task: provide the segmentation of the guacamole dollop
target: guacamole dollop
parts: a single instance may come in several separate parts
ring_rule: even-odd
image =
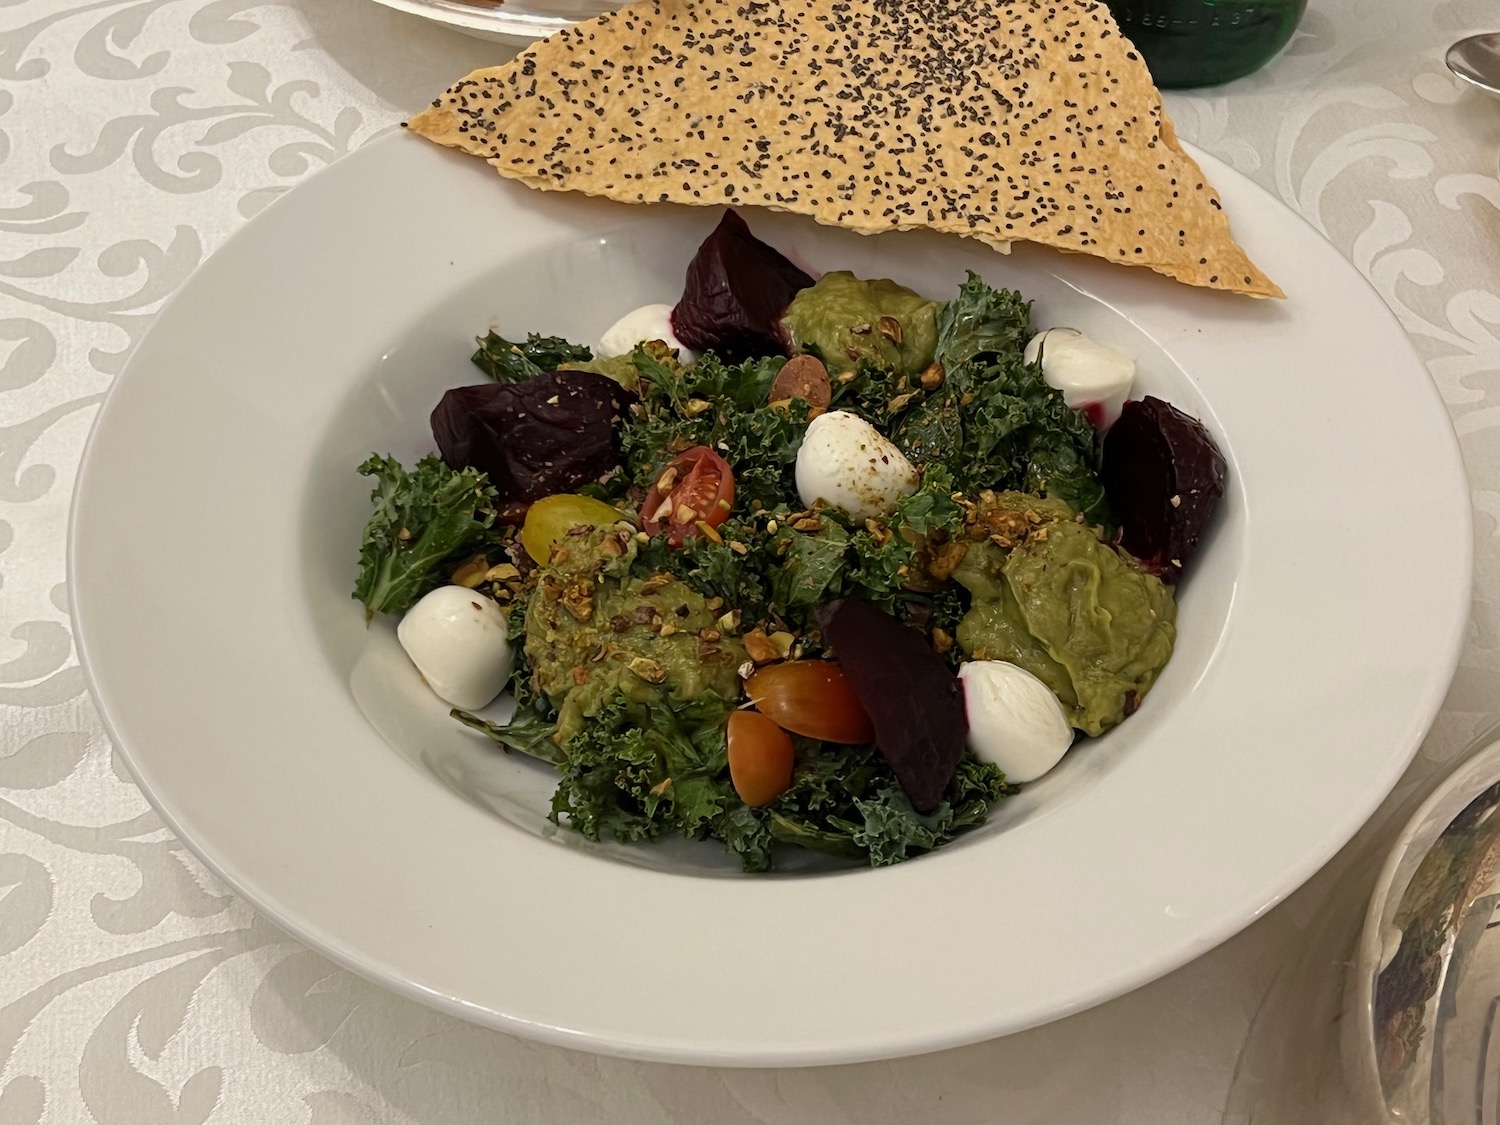
[[[628,390],[633,392],[637,390],[640,380],[639,372],[630,354],[612,357],[596,357],[590,360],[567,365],[570,369],[584,370],[603,375],[619,383]]]
[[[570,534],[541,575],[526,607],[525,650],[539,688],[558,710],[557,740],[567,742],[618,693],[638,703],[666,701],[681,706],[710,691],[732,701],[742,693],[737,669],[747,658],[740,640],[720,633],[716,615],[702,595],[666,573],[634,578],[628,573],[637,548],[631,532],[610,528]]]
[[[937,341],[937,304],[888,279],[863,280],[844,270],[824,274],[813,286],[801,290],[793,299],[782,321],[796,346],[803,350],[815,350],[831,373],[853,370],[864,359],[900,374],[917,375],[934,361]]]
[[[957,628],[957,641],[969,658],[1007,660],[1032,672],[1056,693],[1074,726],[1094,736],[1120,723],[1139,705],[1170,658],[1175,640],[1175,602],[1169,588],[1154,576],[1133,568],[1061,502],[1009,491],[984,498],[978,525],[993,531],[982,543],[972,544],[952,576],[972,593],[971,607]]]

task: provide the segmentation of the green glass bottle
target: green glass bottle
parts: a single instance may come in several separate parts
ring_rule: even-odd
[[[1106,0],[1118,24],[1141,52],[1159,88],[1186,88],[1218,85],[1246,75],[1264,65],[1289,41],[1305,9],[1306,0]]]

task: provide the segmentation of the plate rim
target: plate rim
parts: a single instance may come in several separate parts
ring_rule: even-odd
[[[181,813],[150,779],[145,780],[128,741],[122,738],[90,652],[90,626],[75,612],[73,631],[83,673],[102,725],[148,801],[182,842],[224,883],[282,928],[338,964],[375,983],[466,1020],[562,1046],[645,1060],[739,1066],[819,1065],[898,1057],[949,1048],[1019,1031],[1120,996],[1186,964],[1233,935],[1300,886],[1347,842],[1386,796],[1414,757],[1438,712],[1462,653],[1473,579],[1472,499],[1466,486],[1461,503],[1466,517],[1455,530],[1464,547],[1458,563],[1463,579],[1445,656],[1426,690],[1415,737],[1387,760],[1385,774],[1374,780],[1369,806],[1339,822],[1338,830],[1323,836],[1323,846],[1279,880],[1280,889],[1247,916],[1224,917],[1216,926],[1200,927],[1193,939],[1120,977],[1080,1006],[1011,1026],[1003,1022],[870,1050],[827,1049],[790,1055],[771,1050],[724,1055],[700,1048],[613,1040],[476,1008],[461,998],[437,993],[405,978],[401,970],[354,951],[310,922],[281,910],[273,895],[239,877],[215,856],[209,842],[183,830]],[[193,282],[192,276],[169,297],[132,351],[94,420],[78,467],[68,519],[67,574],[70,590],[78,591],[80,500],[98,471],[90,469],[118,387],[131,374],[136,354]],[[1447,451],[1467,485],[1458,438],[1441,395],[1394,313],[1341,253],[1352,279],[1369,291],[1390,325],[1402,333],[1413,361],[1422,371],[1424,389],[1450,424],[1445,428]],[[1216,183],[1234,176],[1261,194],[1314,237],[1325,242],[1320,232],[1283,202],[1212,157],[1189,145],[1187,149]],[[236,241],[255,237],[256,219],[239,227],[211,258]],[[402,143],[399,132],[375,138],[361,150]],[[287,193],[267,207],[266,212],[294,206],[295,193]],[[330,175],[343,159],[314,175]]]
[[[535,41],[546,35],[576,23],[576,19],[562,16],[528,15],[518,17],[507,11],[505,3],[493,8],[461,8],[457,6],[436,6],[429,0],[373,0],[389,9],[420,18],[469,34],[522,46]]]

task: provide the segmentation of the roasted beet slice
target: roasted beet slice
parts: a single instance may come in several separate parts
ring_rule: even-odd
[[[874,723],[876,745],[891,766],[904,792],[919,813],[930,813],[939,805],[964,752],[967,730],[966,714],[959,681],[921,634],[867,602],[848,597],[819,608],[816,615],[825,636],[858,697]]]
[[[726,211],[719,225],[701,245],[688,268],[683,296],[671,314],[672,330],[684,345],[698,351],[710,351],[731,362],[790,352],[790,345],[780,321],[796,292],[812,285],[814,280],[775,249],[753,236],[743,219],[733,211]]]
[[[597,480],[620,465],[619,422],[633,396],[612,379],[592,372],[567,370],[539,375],[518,383],[489,383],[448,390],[430,416],[432,429],[442,459],[454,470],[472,466],[485,472],[499,493],[501,517],[513,521],[534,501],[553,494],[572,492],[585,483]]]
[[[1178,580],[1191,560],[1223,495],[1227,468],[1226,461],[1202,423],[1165,402],[1150,396],[1126,403],[1120,417],[1104,439],[1101,476],[1107,499],[1121,526],[1121,545],[1170,583]]]

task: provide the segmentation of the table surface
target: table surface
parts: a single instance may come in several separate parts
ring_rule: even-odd
[[[1500,103],[1460,88],[1441,66],[1446,44],[1500,21],[1492,0],[1315,0],[1291,47],[1263,73],[1216,91],[1167,96],[1179,132],[1273,191],[1334,241],[1400,315],[1450,408],[1470,474],[1476,522],[1476,594],[1465,651],[1442,713],[1411,769],[1374,819],[1324,871],[1235,939],[1154,984],[1093,1010],[1018,1036],[915,1059],[822,1069],[742,1071],[632,1063],[535,1045],[445,1018],[357,979],[281,934],[215,881],[154,816],[102,734],[71,645],[64,566],[66,516],[79,453],[100,399],[162,302],[234,229],[300,180],[387,129],[459,76],[505,51],[364,0],[0,0],[0,1122],[195,1123],[721,1122],[736,1125],[1002,1122],[1059,1125],[1354,1122],[1336,1061],[1341,976],[1382,851],[1403,818],[1500,708],[1500,272]]]

